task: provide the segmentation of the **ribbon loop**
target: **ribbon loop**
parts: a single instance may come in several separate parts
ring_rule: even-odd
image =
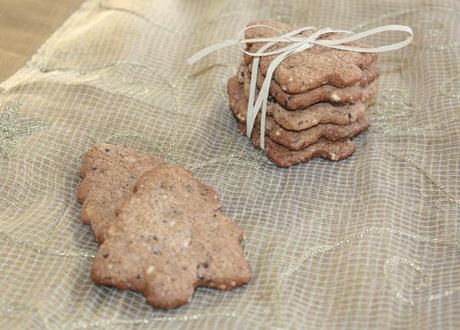
[[[272,77],[277,67],[288,57],[293,54],[301,52],[316,45],[319,46],[347,51],[367,53],[379,53],[397,50],[405,47],[411,43],[413,39],[413,31],[410,27],[402,25],[390,25],[382,26],[358,33],[354,33],[350,31],[325,28],[319,30],[313,27],[303,27],[281,35],[272,37],[262,38],[245,39],[244,35],[247,30],[258,27],[265,27],[275,29],[271,26],[259,24],[248,26],[238,33],[238,39],[230,39],[210,46],[199,51],[190,57],[187,61],[190,64],[194,64],[211,53],[223,48],[235,45],[241,45],[257,43],[265,43],[256,53],[250,52],[242,48],[242,52],[249,56],[253,57],[252,66],[252,72],[248,102],[246,125],[246,133],[249,138],[251,137],[257,115],[261,112],[260,139],[260,147],[265,150],[265,124],[267,104]],[[346,43],[356,41],[374,35],[391,31],[408,33],[409,35],[405,40],[391,44],[370,48],[347,46]],[[275,56],[268,67],[265,77],[256,100],[256,92],[257,88],[256,84],[260,60],[261,56]],[[318,39],[323,35],[329,33],[341,33],[349,35],[339,39],[328,40]],[[269,49],[279,43],[286,43],[287,45],[271,51]],[[300,34],[310,30],[318,30],[307,37]]]

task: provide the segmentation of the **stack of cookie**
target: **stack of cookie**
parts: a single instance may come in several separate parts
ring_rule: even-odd
[[[377,59],[376,54],[345,51],[325,47],[315,46],[302,52],[289,56],[276,69],[270,85],[267,110],[265,147],[267,156],[271,161],[279,166],[284,167],[306,162],[315,157],[321,157],[332,160],[340,160],[351,156],[356,148],[351,141],[352,137],[366,130],[369,126],[366,110],[377,93],[378,87],[377,80],[379,73],[376,63]],[[228,88],[230,108],[239,122],[242,134],[246,134],[246,118],[253,57],[246,55],[237,75],[229,79]],[[293,30],[289,25],[273,21],[252,22],[248,25],[263,25],[246,30],[246,39],[278,36]],[[256,79],[258,89],[262,86],[268,67],[275,56],[261,56]],[[252,141],[255,146],[259,146],[260,118],[257,117],[252,136]],[[248,51],[256,53],[263,43],[247,44]],[[340,37],[336,34],[328,34],[322,39],[334,39]],[[287,45],[279,43],[268,50],[274,50]],[[364,47],[351,42],[349,45]],[[305,37],[311,32],[304,32]]]

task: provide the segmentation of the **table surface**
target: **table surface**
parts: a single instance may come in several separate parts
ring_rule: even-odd
[[[0,81],[5,80],[25,64],[43,43],[81,4],[84,0],[2,0],[0,6]]]

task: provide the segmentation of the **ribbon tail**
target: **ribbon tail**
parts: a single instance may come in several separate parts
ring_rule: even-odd
[[[342,50],[366,53],[378,53],[397,50],[403,48],[408,45],[412,42],[414,33],[410,27],[402,25],[388,25],[375,28],[359,33],[340,39],[330,40],[317,40],[313,43],[325,47],[338,49]],[[376,47],[370,48],[366,48],[349,46],[343,45],[346,43],[358,40],[374,35],[385,32],[389,32],[391,31],[400,32],[404,32],[410,35],[403,41],[387,45]]]
[[[251,139],[253,129],[256,118],[261,105],[257,106],[254,103],[255,95],[257,87],[257,81],[260,57],[254,57],[252,62],[252,66],[250,88],[246,120],[246,134],[249,139]],[[258,53],[262,53],[276,43],[267,43],[258,50]]]
[[[267,104],[268,100],[266,97],[263,101],[262,106],[261,118],[259,119],[261,120],[260,129],[261,134],[260,135],[260,145],[261,149],[265,151],[265,133],[261,133],[264,132],[265,132],[266,126],[266,120]]]
[[[207,56],[211,53],[217,50],[234,45],[239,44],[241,40],[235,39],[230,39],[210,46],[199,51],[187,59],[187,63],[191,65],[199,61],[203,58]]]
[[[255,106],[256,109],[260,109],[262,106],[261,123],[263,123],[260,128],[260,146],[264,151],[265,149],[264,141],[265,131],[266,109],[266,105],[269,93],[270,86],[273,74],[276,69],[281,62],[290,55],[297,50],[290,50],[277,56],[270,64],[267,71],[262,87],[259,92],[259,94]]]
[[[249,139],[251,139],[252,133],[253,128],[258,111],[258,108],[256,111],[254,102],[256,89],[257,88],[256,83],[257,82],[258,68],[260,58],[253,58],[252,69],[252,73],[251,77],[249,94],[248,101],[246,117],[246,134]]]

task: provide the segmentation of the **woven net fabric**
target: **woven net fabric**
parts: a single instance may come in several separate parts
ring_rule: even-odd
[[[239,329],[368,329],[455,329],[460,327],[460,3],[452,0],[399,1],[335,0],[290,1],[174,0],[88,0],[50,37],[24,67],[0,86],[0,327],[36,329],[122,328]],[[183,165],[220,193],[224,212],[246,230],[244,249],[254,274],[249,285],[230,292],[198,288],[191,303],[173,311],[151,309],[141,294],[93,285],[88,274],[97,247],[89,226],[80,223],[80,207],[75,198],[81,156],[96,142],[123,143],[136,149],[161,155],[170,162]],[[355,139],[357,150],[351,158],[336,163],[318,159],[285,170],[274,166],[241,135],[227,105],[226,80],[235,73],[242,54],[235,47],[214,53],[193,67],[186,64],[186,58],[199,49],[234,35],[251,20],[269,17],[301,26],[330,27],[360,31],[391,23],[410,25],[415,30],[415,40],[408,48],[380,56],[380,95],[370,111],[371,130]],[[377,35],[369,42],[379,44],[397,41],[397,35]]]

